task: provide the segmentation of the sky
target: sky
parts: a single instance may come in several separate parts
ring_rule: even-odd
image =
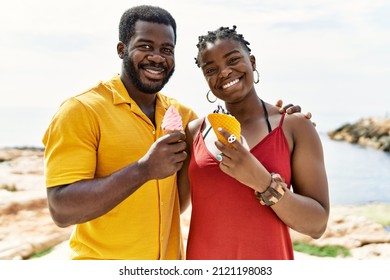
[[[290,1],[274,0],[208,1],[204,0],[190,1],[69,0],[65,1],[43,0],[1,0],[0,19],[0,108],[28,108],[32,109],[49,108],[55,110],[65,99],[77,94],[103,80],[107,80],[120,71],[121,61],[116,54],[116,45],[118,41],[118,23],[123,12],[132,6],[142,4],[158,5],[170,11],[177,21],[176,70],[172,78],[162,91],[189,106],[202,115],[216,107],[206,101],[207,84],[193,60],[197,52],[196,45],[198,36],[222,26],[237,25],[237,31],[243,34],[257,60],[260,82],[256,87],[260,97],[272,104],[281,99],[286,103],[300,104],[303,111],[311,111],[314,117],[326,112],[343,112],[359,114],[363,116],[371,114],[390,115],[390,8],[390,1],[380,0],[300,0]]]

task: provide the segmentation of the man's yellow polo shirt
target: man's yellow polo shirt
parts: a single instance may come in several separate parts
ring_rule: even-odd
[[[195,113],[175,100],[158,93],[157,98],[155,116],[156,127],[129,96],[118,75],[108,82],[103,82],[83,93],[64,102],[54,116],[43,138],[45,149],[45,174],[47,187],[69,184],[81,180],[107,176],[141,158],[162,134],[161,123],[166,110],[172,104],[177,108],[183,119],[183,127],[187,126],[188,122],[196,118]],[[134,193],[112,210],[100,217],[85,223],[76,225],[70,240],[72,259],[178,259],[183,256],[183,247],[180,226],[180,212],[176,176],[174,175],[165,179],[148,181]]]

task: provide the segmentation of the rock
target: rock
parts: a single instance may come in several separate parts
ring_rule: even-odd
[[[338,215],[330,217],[328,228],[321,239],[311,241],[311,243],[319,246],[330,245],[335,245],[344,247],[350,249],[360,247],[367,244],[376,243],[390,243],[390,233],[387,232],[382,225],[376,223],[371,221],[365,217],[352,215],[344,216],[336,216]]]
[[[357,259],[363,260],[378,259],[390,259],[390,244],[371,244],[357,248],[351,250],[352,258]]]
[[[46,199],[40,199],[22,203],[18,203],[14,202],[7,207],[3,206],[0,210],[0,259],[27,259],[35,253],[49,249],[59,243],[69,238],[71,230],[71,228],[58,228],[53,222],[47,207]]]
[[[386,118],[364,118],[353,124],[345,124],[338,128],[332,131],[328,132],[328,135],[331,139],[339,141],[346,141],[350,143],[357,144],[370,147],[381,150],[386,152],[390,152],[390,119]]]
[[[44,184],[43,167],[43,151],[40,149],[0,149],[0,259],[25,259],[37,252],[49,249],[59,243],[69,238],[71,228],[60,228],[53,223],[47,206],[46,189]]]
[[[370,259],[375,258],[377,259],[390,258],[390,252],[386,251],[390,248],[390,232],[386,231],[385,227],[376,221],[379,221],[388,224],[390,219],[389,213],[390,205],[376,203],[354,206],[342,206],[333,208],[330,215],[327,229],[321,238],[314,239],[291,230],[291,234],[293,241],[320,246],[336,246],[343,247],[350,250],[352,255],[347,258],[356,259],[368,258]]]

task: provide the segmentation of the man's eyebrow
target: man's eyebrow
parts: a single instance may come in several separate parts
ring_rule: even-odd
[[[143,43],[148,43],[153,44],[154,42],[153,40],[145,39],[141,38],[137,41]],[[174,48],[175,47],[172,43],[166,42],[167,43],[163,43],[162,46],[166,46]]]
[[[152,40],[140,38],[140,39],[137,40],[137,42],[144,42],[149,43],[153,43],[153,41]]]

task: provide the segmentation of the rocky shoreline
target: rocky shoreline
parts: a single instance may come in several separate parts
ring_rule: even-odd
[[[364,146],[370,147],[387,152],[390,152],[390,118],[363,118],[352,124],[348,123],[334,130],[329,132],[328,135],[331,139],[341,141],[346,141],[353,144],[358,144]]]
[[[47,205],[46,192],[44,185],[43,164],[43,153],[42,149],[27,148],[19,149],[8,148],[6,149],[0,149],[0,260],[19,259],[26,259],[38,252],[46,250],[68,239],[70,230],[57,227],[53,222],[50,216]]]
[[[0,260],[21,259],[28,259],[36,253],[53,248],[58,248],[51,253],[38,259],[66,259],[66,241],[69,237],[72,227],[64,228],[57,227],[52,221],[47,207],[46,192],[44,185],[43,166],[43,151],[39,149],[0,149]],[[390,204],[371,203],[366,205],[332,206],[328,227],[323,237],[316,240],[292,231],[293,241],[320,246],[329,245],[343,246],[351,251],[351,256],[341,256],[337,258],[350,259],[390,259],[390,233],[385,226],[390,226]],[[190,214],[190,209],[182,215],[183,239],[187,239]],[[296,252],[296,259],[314,258],[308,255]]]

